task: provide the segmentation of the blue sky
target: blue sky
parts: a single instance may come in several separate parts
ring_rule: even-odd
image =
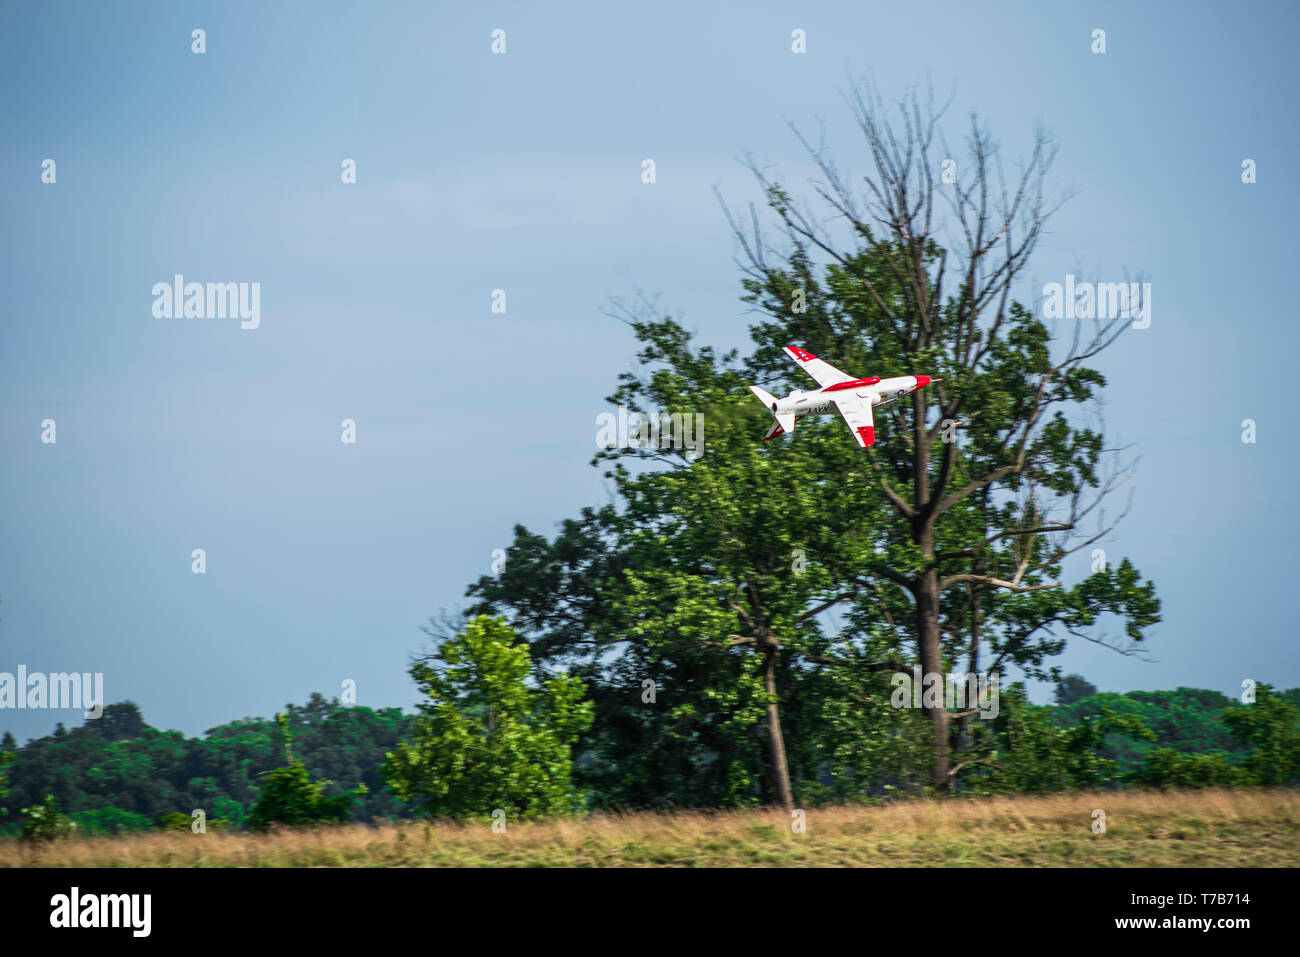
[[[356,681],[360,705],[411,705],[416,695],[404,669],[428,616],[456,606],[519,522],[541,532],[607,494],[590,461],[597,413],[636,349],[625,327],[603,314],[606,298],[650,290],[711,345],[742,345],[748,321],[715,184],[734,206],[760,198],[739,160],[748,151],[800,190],[812,174],[785,121],[811,129],[822,115],[839,163],[865,172],[862,144],[839,94],[849,74],[871,74],[889,97],[926,75],[958,93],[944,130],[958,144],[971,109],[986,117],[1010,160],[1029,145],[1033,121],[1047,123],[1062,145],[1051,181],[1078,194],[1056,217],[1031,270],[1040,282],[1141,272],[1152,284],[1152,322],[1103,357],[1108,438],[1142,453],[1133,509],[1107,550],[1130,558],[1159,585],[1165,620],[1150,633],[1150,664],[1083,643],[1060,660],[1108,691],[1203,686],[1235,694],[1243,678],[1300,685],[1293,613],[1296,553],[1293,266],[1297,255],[1295,6],[1288,4],[913,4],[872,7],[854,3],[717,5],[438,4],[6,4],[0,11],[0,330],[0,671],[102,671],[108,700],[135,699],[151,723],[192,733]],[[195,281],[259,281],[262,324],[153,318],[151,287],[180,273]],[[0,713],[0,727],[25,738],[80,719],[77,712]],[[341,419],[357,420],[357,445],[339,442]],[[206,549],[207,575],[190,574],[190,552]],[[40,443],[42,419],[57,420],[57,445]],[[1258,183],[1240,182],[1242,159],[1258,162]],[[357,184],[339,182],[344,158],[357,161]],[[507,314],[490,313],[494,288],[507,290]],[[1257,420],[1258,442],[1241,443],[1242,419]],[[807,54],[790,53],[793,29],[807,31]],[[644,157],[656,159],[657,183],[639,181]],[[206,30],[207,53],[191,54],[192,29]],[[1107,53],[1089,52],[1093,29],[1106,30]],[[507,54],[489,52],[495,28],[506,30]],[[57,183],[41,183],[43,159],[57,161]]]

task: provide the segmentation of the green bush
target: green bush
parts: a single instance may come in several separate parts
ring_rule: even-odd
[[[973,753],[982,756],[972,761],[969,773],[960,780],[961,790],[969,794],[1030,793],[1105,787],[1118,783],[1122,776],[1118,762],[1102,756],[1108,740],[1119,737],[1150,741],[1156,735],[1131,714],[1118,714],[1107,706],[1071,727],[1059,727],[1053,722],[1051,709],[1030,705],[1022,684],[1016,683],[1001,691],[999,716],[991,721],[972,721]]]
[[[1172,748],[1156,748],[1148,753],[1145,766],[1131,775],[1129,779],[1135,784],[1163,789],[1177,788],[1236,787],[1250,784],[1250,774],[1233,765],[1221,754],[1186,754]]]
[[[145,831],[152,828],[152,821],[144,815],[114,807],[76,811],[67,816],[85,833],[96,835]]]
[[[178,811],[164,815],[159,821],[158,826],[165,831],[191,833],[193,829],[195,819],[192,814],[187,814]],[[206,818],[205,823],[206,830],[225,830],[230,828],[231,822],[221,818]]]
[[[0,802],[9,796],[10,792],[6,776],[2,770],[16,761],[17,757],[15,753],[7,751],[0,751]],[[7,808],[0,806],[0,815],[8,814]]]
[[[21,838],[28,840],[55,840],[68,838],[74,835],[78,826],[72,819],[58,811],[53,795],[47,795],[42,804],[25,808],[21,812],[24,819],[21,829]]]
[[[368,791],[363,783],[355,789],[328,797],[324,792],[329,782],[312,782],[303,763],[292,755],[287,717],[282,714],[277,716],[283,732],[288,766],[267,772],[257,802],[248,820],[249,828],[262,832],[277,824],[291,826],[309,826],[319,824],[342,824],[348,821],[352,804]]]
[[[172,812],[163,816],[159,821],[159,825],[162,830],[171,831],[189,831],[191,828],[192,817],[182,812]]]

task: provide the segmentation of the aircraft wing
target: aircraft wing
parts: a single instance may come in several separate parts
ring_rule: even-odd
[[[853,380],[854,378],[804,350],[793,346],[786,346],[783,350],[795,361],[822,387]]]
[[[875,441],[873,418],[870,400],[851,394],[836,395],[833,400],[839,412],[849,427],[852,434],[860,447],[872,446]]]

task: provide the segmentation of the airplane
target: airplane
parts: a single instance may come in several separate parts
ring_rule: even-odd
[[[750,385],[750,390],[772,413],[776,423],[764,437],[765,441],[787,432],[793,432],[796,421],[806,415],[830,414],[837,411],[844,419],[858,445],[865,448],[875,444],[875,435],[872,408],[892,402],[940,379],[922,375],[914,375],[885,378],[875,377],[855,378],[804,350],[793,346],[786,346],[783,350],[802,367],[821,387],[813,393],[795,389],[786,398],[778,399],[758,386]]]

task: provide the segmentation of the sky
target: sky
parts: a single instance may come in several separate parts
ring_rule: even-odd
[[[151,724],[191,733],[355,684],[358,705],[411,707],[417,694],[405,668],[429,617],[456,608],[519,523],[544,534],[609,492],[592,466],[596,417],[637,350],[629,330],[606,314],[609,298],[652,293],[707,345],[744,346],[749,322],[731,236],[712,189],[736,207],[762,199],[742,160],[747,153],[806,196],[814,174],[787,124],[813,131],[821,117],[840,165],[865,172],[867,155],[841,94],[850,77],[871,76],[890,100],[929,75],[941,95],[956,90],[943,130],[958,145],[972,110],[988,120],[1009,164],[1028,149],[1036,121],[1054,131],[1061,148],[1049,182],[1075,196],[1055,217],[1031,267],[1034,283],[1140,275],[1152,284],[1150,328],[1130,331],[1101,359],[1108,441],[1140,453],[1132,510],[1105,547],[1156,581],[1164,620],[1149,631],[1147,662],[1076,642],[1055,663],[1109,691],[1203,687],[1239,695],[1243,679],[1300,685],[1293,613],[1296,541],[1293,272],[1297,249],[1295,4],[759,3],[736,4],[42,3],[0,5],[0,672],[102,672],[107,701],[135,700]],[[261,323],[154,316],[154,284],[186,281],[259,283]],[[24,740],[82,720],[78,710],[3,710],[0,726]],[[1087,553],[1066,564],[1067,580],[1089,573]],[[1242,183],[1242,160],[1255,160],[1256,183]],[[356,443],[341,442],[343,419],[356,422]],[[206,552],[206,573],[192,573],[193,549]],[[642,183],[643,159],[656,161],[656,182]],[[491,311],[495,289],[506,291],[506,313]],[[793,30],[804,30],[806,53],[791,51]],[[1106,53],[1092,53],[1095,29],[1105,30]],[[505,53],[492,53],[493,30],[505,31]],[[1255,420],[1255,442],[1242,442],[1243,419]]]

